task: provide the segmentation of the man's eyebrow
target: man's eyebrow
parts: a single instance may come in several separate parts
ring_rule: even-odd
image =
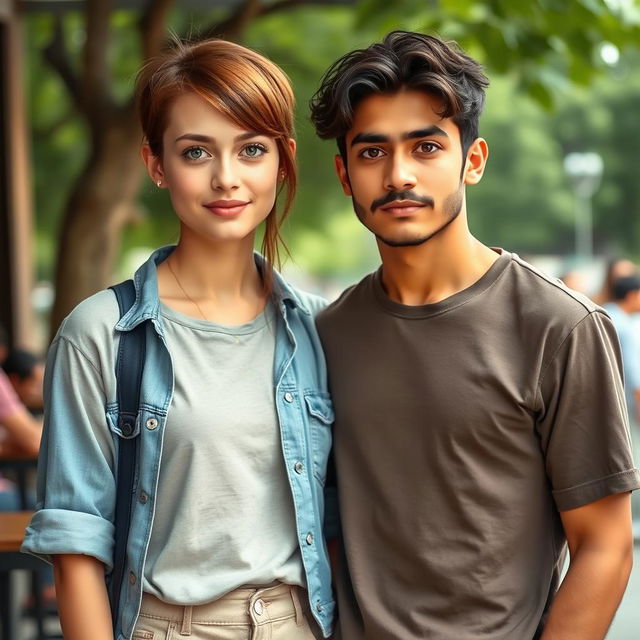
[[[214,139],[208,136],[200,134],[192,133],[185,133],[175,139],[175,143],[182,140],[189,140],[193,141],[206,143],[210,143],[214,141]],[[235,137],[233,140],[240,141],[263,135],[257,132],[245,132]]]
[[[432,125],[423,129],[416,130],[403,134],[402,138],[406,140],[407,139],[411,139],[427,137],[434,136],[440,136],[449,137],[447,133],[442,129],[436,125]]]
[[[355,136],[351,142],[350,147],[360,143],[384,143],[389,141],[389,137],[381,134],[367,133],[360,133]]]
[[[403,140],[435,136],[440,136],[449,137],[445,131],[436,125],[432,125],[423,129],[420,129],[401,134]],[[390,137],[386,135],[373,133],[359,133],[352,139],[350,146],[363,143],[384,143],[389,142]]]

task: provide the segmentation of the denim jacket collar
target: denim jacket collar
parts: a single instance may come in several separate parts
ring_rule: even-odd
[[[159,321],[160,311],[160,300],[158,294],[157,268],[160,263],[167,259],[177,245],[169,245],[160,248],[153,252],[146,262],[136,271],[133,279],[136,292],[136,299],[130,310],[120,319],[115,328],[120,331],[129,331],[145,320],[152,319],[154,323]],[[311,311],[300,299],[295,292],[274,269],[273,280],[273,295],[277,303],[289,302],[293,307],[298,308],[307,315],[311,315]],[[254,258],[257,266],[262,271],[267,263],[259,253],[254,253]]]

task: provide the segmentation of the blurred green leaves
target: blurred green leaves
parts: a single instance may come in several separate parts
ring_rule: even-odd
[[[572,251],[573,200],[562,170],[563,154],[573,150],[597,150],[605,160],[604,182],[594,201],[596,244],[601,250],[621,250],[640,256],[640,187],[635,168],[640,139],[637,117],[640,101],[639,55],[629,48],[640,41],[640,20],[634,4],[619,0],[483,0],[362,0],[354,6],[301,6],[270,14],[249,24],[241,42],[266,54],[283,67],[293,82],[298,102],[296,118],[300,173],[299,194],[285,233],[295,258],[307,269],[326,276],[353,277],[373,259],[369,234],[360,229],[334,175],[335,143],[318,141],[309,122],[307,105],[327,67],[344,52],[368,45],[393,28],[424,30],[454,40],[485,65],[492,82],[480,131],[490,145],[490,161],[482,184],[468,191],[470,227],[484,242],[523,252]],[[60,215],[70,185],[80,172],[89,153],[87,135],[60,80],[42,60],[41,52],[50,38],[54,22],[49,14],[30,14],[26,21],[27,62],[30,118],[32,123],[39,276],[50,276],[57,241]],[[166,192],[156,189],[145,179],[139,192],[138,215],[125,234],[124,248],[159,245],[175,240],[177,227]],[[117,11],[112,14],[110,58],[113,96],[120,102],[130,101],[134,74],[142,59],[134,28],[138,15],[129,11]],[[173,31],[197,37],[223,9],[193,11],[175,9],[168,25]],[[71,13],[64,18],[65,40],[77,66],[85,35],[82,15]],[[612,43],[624,53],[616,67],[607,66],[598,53],[603,42]]]

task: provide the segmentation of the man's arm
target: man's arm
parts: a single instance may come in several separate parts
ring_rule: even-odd
[[[544,632],[540,640],[603,640],[624,593],[633,564],[633,544],[631,518],[630,493],[612,495],[581,507],[561,512],[561,517],[570,550],[570,566],[552,605]]]

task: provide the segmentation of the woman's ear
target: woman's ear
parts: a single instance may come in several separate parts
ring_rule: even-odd
[[[483,175],[489,154],[487,142],[482,138],[477,138],[471,145],[467,153],[465,170],[464,175],[464,183],[468,185],[474,185],[479,183]]]
[[[291,156],[295,159],[296,154],[297,144],[293,138],[288,138],[287,143],[291,152]],[[281,163],[278,173],[278,179],[283,180],[286,176],[286,172],[284,168],[283,168]]]
[[[145,143],[142,145],[140,153],[149,175],[153,182],[159,187],[164,187],[164,172],[162,167],[160,158],[154,155],[149,145]]]

